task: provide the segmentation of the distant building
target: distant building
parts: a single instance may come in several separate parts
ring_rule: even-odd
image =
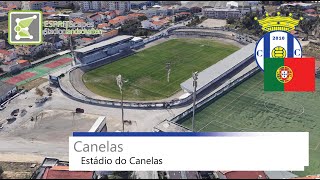
[[[30,2],[31,1],[22,1],[21,8],[23,10],[30,10],[31,9]]]
[[[181,1],[159,1],[160,5],[181,5]]]
[[[101,1],[81,1],[80,6],[80,8],[82,12],[95,11],[100,11],[101,9]]]
[[[101,10],[101,1],[91,1],[93,11],[94,10]]]
[[[155,3],[154,1],[130,1],[131,5],[131,9],[143,9],[145,7],[151,7],[156,4]]]
[[[18,90],[16,86],[5,82],[0,81],[0,103],[2,103],[8,99],[9,98],[16,94]]]
[[[30,6],[29,6],[31,10],[41,10],[43,8],[47,6],[53,7],[54,5],[53,1],[30,1]]]
[[[203,14],[203,16],[205,16],[209,18],[222,19],[226,19],[231,17],[236,18],[242,17],[240,16],[242,15],[240,11],[241,10],[235,9],[224,8],[219,9],[213,8],[204,8],[202,12]]]
[[[109,11],[114,10],[118,10],[122,11],[127,12],[131,10],[131,5],[130,1],[101,1],[102,5],[101,5],[105,10]]]

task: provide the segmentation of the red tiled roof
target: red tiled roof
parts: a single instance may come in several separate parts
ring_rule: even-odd
[[[119,16],[110,20],[109,21],[110,24],[117,24],[121,22],[123,22],[128,19],[127,18],[126,16]]]
[[[262,171],[229,171],[225,172],[221,172],[226,176],[227,179],[267,179],[267,178],[266,174]]]
[[[72,20],[77,23],[84,22],[85,22],[85,20],[80,18],[76,18],[72,19]]]
[[[70,171],[63,168],[64,169],[58,170],[60,169],[54,170],[58,167],[54,168],[48,169],[47,168],[42,178],[45,179],[92,179],[93,173],[93,172],[75,171]]]
[[[92,38],[81,38],[82,41],[87,41],[85,42],[92,41]]]
[[[49,11],[50,10],[54,10],[54,8],[47,6],[45,7],[43,7],[42,10]]]
[[[55,14],[55,12],[42,12],[43,15],[50,15]]]
[[[141,13],[131,13],[133,14],[128,14],[129,17],[136,17],[145,16],[145,14]]]
[[[313,9],[308,9],[303,12],[310,13],[314,13],[316,11]]]
[[[0,54],[9,55],[13,53],[12,51],[4,50],[5,49],[0,49]]]
[[[29,62],[28,60],[18,60],[17,63],[21,64]]]

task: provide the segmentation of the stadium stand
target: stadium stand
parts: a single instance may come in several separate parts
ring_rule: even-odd
[[[218,81],[229,73],[233,71],[240,66],[248,61],[252,60],[254,55],[255,43],[250,43],[249,45],[245,46],[239,50],[232,54],[215,64],[206,69],[198,74],[198,78],[197,93],[199,93],[203,90],[205,89],[212,84]],[[181,88],[187,92],[192,93],[194,88],[193,85],[193,78],[189,78],[189,79],[181,84]]]
[[[113,38],[104,41],[88,46],[75,50],[74,50],[76,57],[80,62],[76,62],[79,63],[84,64],[88,64],[99,60],[116,54],[123,51],[130,49],[130,40],[133,39],[133,36],[123,35],[121,36],[117,36]]]

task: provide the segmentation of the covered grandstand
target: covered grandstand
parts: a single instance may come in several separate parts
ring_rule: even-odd
[[[77,63],[85,64],[89,64],[94,62],[97,61],[102,60],[118,53],[126,50],[130,50],[130,40],[133,39],[133,36],[123,35],[121,36],[117,36],[113,38],[104,41],[91,45],[75,50],[74,51],[76,55],[78,61]]]
[[[197,87],[197,94],[199,93],[228,74],[247,62],[253,60],[256,43],[251,43],[232,54],[215,64],[206,69],[198,74]],[[189,93],[192,93],[194,88],[193,85],[193,78],[190,78],[184,82],[180,85],[183,90]]]

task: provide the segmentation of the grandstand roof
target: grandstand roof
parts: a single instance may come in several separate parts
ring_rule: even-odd
[[[255,49],[256,43],[250,43],[249,45],[245,46],[239,50],[220,61],[199,73],[198,74],[198,79],[197,90],[201,89],[205,86],[219,78],[224,73],[230,70],[246,59],[253,55]],[[183,89],[189,92],[193,92],[193,78],[191,77],[191,78],[187,80],[180,85],[182,89]],[[191,76],[191,72],[190,75]]]
[[[130,40],[134,37],[133,36],[125,35],[120,35],[122,36],[117,36],[115,37],[101,42],[88,46],[75,50],[75,52],[85,53],[93,50],[96,49],[109,45],[125,40]]]

